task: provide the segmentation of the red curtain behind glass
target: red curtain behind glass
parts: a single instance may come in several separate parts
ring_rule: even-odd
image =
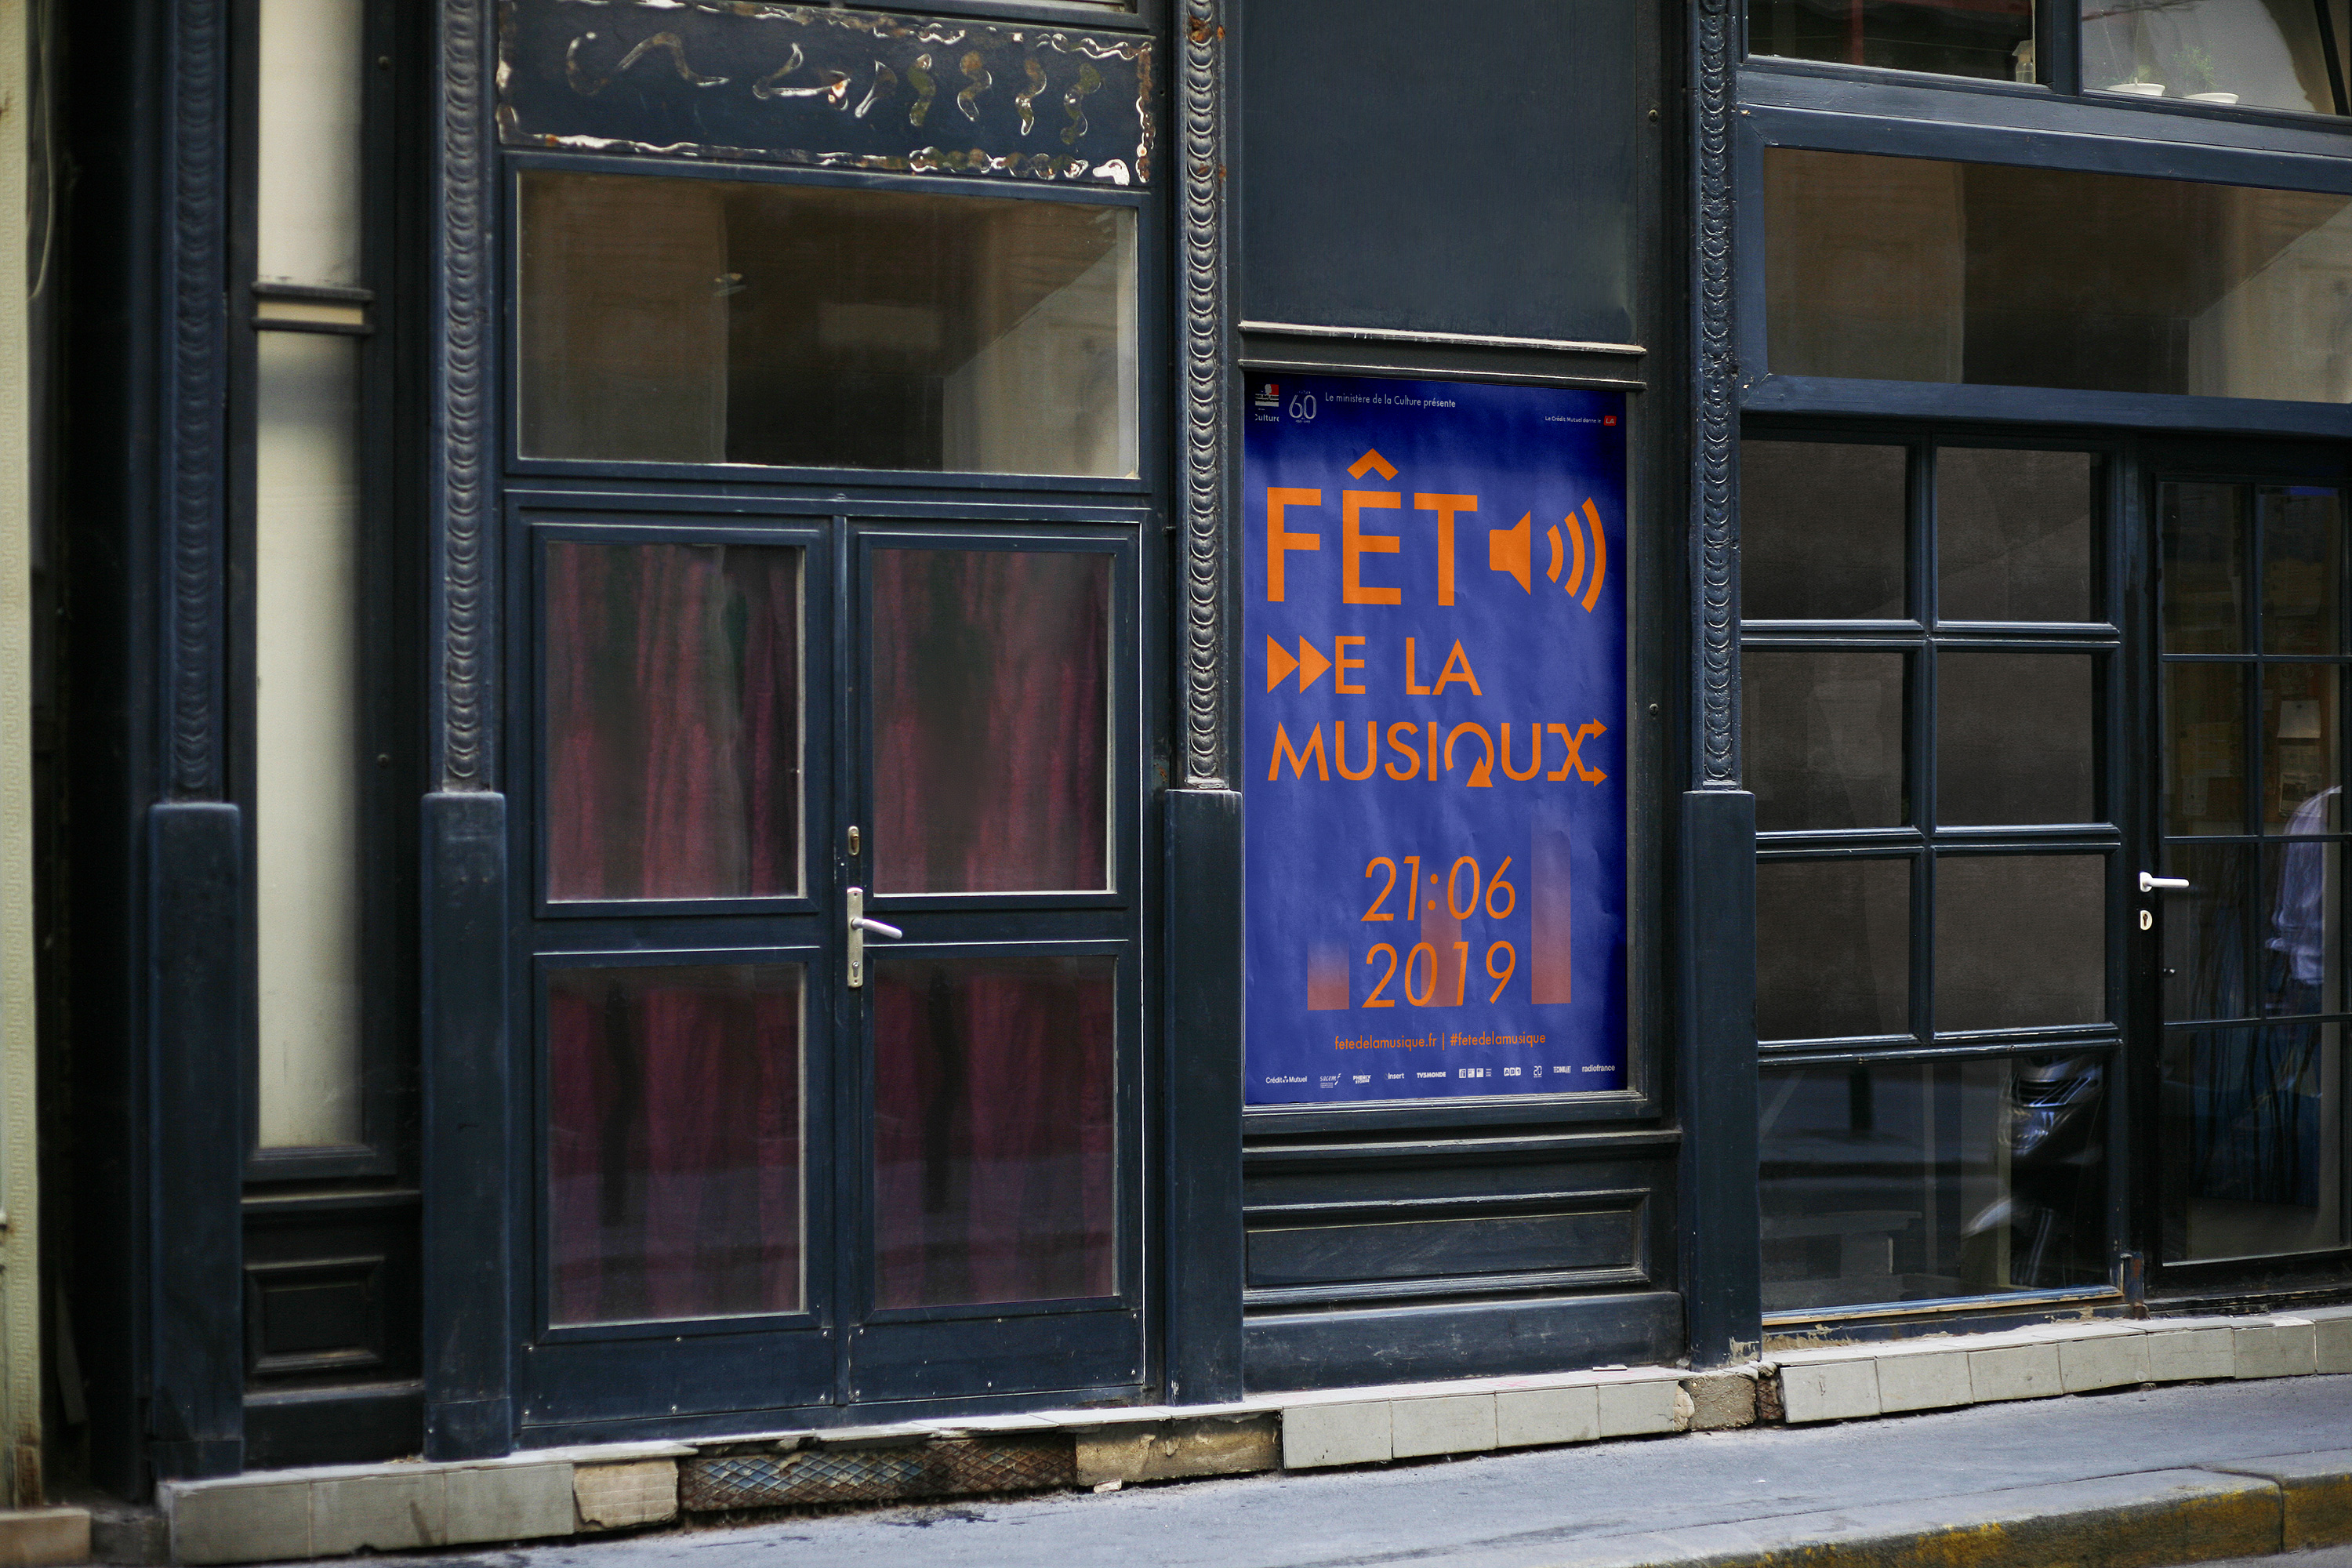
[[[874,970],[876,1225],[877,1306],[891,1307],[1053,1300],[1107,1295],[1114,1291],[1116,1194],[1112,961],[1108,959],[1013,959],[953,961],[880,960]]]
[[[774,966],[563,969],[549,978],[551,1239],[554,1322],[590,1322],[789,1311],[801,1307],[801,984],[796,967]]]
[[[698,898],[788,894],[799,890],[799,551],[785,547],[558,542],[547,549],[548,896],[558,900]]]
[[[871,614],[875,700],[874,842],[876,888],[881,892],[1097,889],[1106,887],[1109,557],[1099,552],[884,549],[873,552]]]

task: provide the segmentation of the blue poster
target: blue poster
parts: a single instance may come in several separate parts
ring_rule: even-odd
[[[1245,383],[1244,594],[1246,1100],[1258,1106],[1581,1092],[1627,1086],[1626,447],[1622,394],[1474,383],[1253,374]]]

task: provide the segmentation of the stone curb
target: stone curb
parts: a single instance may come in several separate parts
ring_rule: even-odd
[[[666,1524],[680,1517],[680,1480],[730,1456],[793,1451],[1069,1438],[1071,1476],[1083,1487],[1281,1469],[1300,1470],[1744,1426],[1853,1419],[2147,1384],[2352,1373],[2352,1306],[2284,1317],[2073,1321],[2005,1332],[1810,1348],[1707,1373],[1650,1367],[1255,1395],[1225,1405],[1073,1410],[541,1450],[477,1462],[392,1464],[270,1472],[158,1487],[173,1563],[230,1564],[581,1536]],[[2352,1489],[2331,1471],[2303,1477],[2215,1467],[2291,1499],[2325,1531],[2333,1508],[2352,1521]]]
[[[2352,1450],[2132,1474],[1966,1496],[1951,1496],[1602,1540],[1548,1561],[1543,1568],[2137,1568],[2257,1556],[2352,1541]]]

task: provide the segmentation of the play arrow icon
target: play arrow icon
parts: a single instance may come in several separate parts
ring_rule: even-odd
[[[1266,641],[1266,679],[1265,689],[1269,692],[1276,688],[1298,668],[1297,662],[1284,647],[1269,636]]]
[[[1296,658],[1272,637],[1268,637],[1265,648],[1266,668],[1266,690],[1273,690],[1296,671],[1299,676],[1299,689],[1304,692],[1331,668],[1331,662],[1302,637]]]

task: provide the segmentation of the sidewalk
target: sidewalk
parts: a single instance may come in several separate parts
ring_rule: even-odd
[[[1654,1563],[1854,1565],[2160,1564],[2264,1555],[2286,1546],[2278,1475],[2299,1467],[2260,1463],[2265,1457],[2330,1454],[2306,1470],[2345,1479],[2300,1497],[2305,1521],[2352,1541],[2352,1375],[2128,1390],[1809,1427],[1760,1428],[1351,1469],[1281,1473],[1011,1500],[898,1507],[726,1529],[692,1530],[423,1560],[549,1568],[992,1568],[1010,1563],[1078,1568],[1314,1568],[1443,1563],[1448,1568],[1621,1568]]]

